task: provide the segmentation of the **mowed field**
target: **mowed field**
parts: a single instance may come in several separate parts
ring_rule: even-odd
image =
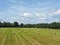
[[[60,45],[60,29],[52,29],[38,28],[0,28],[0,45]]]

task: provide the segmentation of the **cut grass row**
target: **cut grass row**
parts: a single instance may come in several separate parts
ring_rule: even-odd
[[[31,43],[31,44],[32,45],[40,45],[40,43],[36,42],[38,41],[34,39],[24,33],[24,34],[19,35],[22,37],[23,37],[30,42],[30,43],[27,44],[29,45]]]
[[[55,32],[56,32],[56,34],[50,33],[48,30],[50,30],[50,29],[47,30],[47,29],[41,29],[41,28],[0,28],[0,45],[60,45],[60,29],[58,30],[58,29],[56,30],[54,29]],[[37,29],[40,32],[40,34],[38,34],[36,32]],[[53,30],[53,29],[52,30]]]

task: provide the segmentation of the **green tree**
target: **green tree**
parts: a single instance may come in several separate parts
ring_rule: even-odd
[[[18,27],[19,23],[18,25],[18,22],[14,22],[14,27]]]
[[[22,24],[21,22],[20,27],[22,27],[23,29],[24,25],[23,22]]]

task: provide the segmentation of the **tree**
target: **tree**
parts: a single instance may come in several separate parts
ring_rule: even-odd
[[[14,27],[18,27],[19,23],[18,25],[18,22],[14,22]]]
[[[2,27],[2,23],[0,21],[0,27]]]
[[[0,22],[0,27],[19,27],[24,28],[22,27],[27,28],[49,28],[56,29],[60,29],[60,22],[54,22],[47,24],[49,23],[44,23],[32,24],[25,24],[21,23],[19,26],[18,22],[11,23],[9,22],[4,22],[6,21],[2,22],[4,23]]]
[[[21,22],[20,27],[22,27],[23,29],[24,25],[23,22],[22,24]]]
[[[34,26],[31,24],[25,24],[24,28],[25,27],[28,28],[32,28]]]
[[[51,25],[50,28],[57,29],[59,29],[60,27],[60,23],[56,22],[54,22],[49,25]]]

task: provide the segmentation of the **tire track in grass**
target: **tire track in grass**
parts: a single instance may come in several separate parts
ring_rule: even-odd
[[[37,41],[31,37],[27,37],[29,36],[24,34],[26,33],[24,31],[21,35],[27,40],[31,43],[33,44],[31,45],[43,45],[41,44]]]
[[[1,32],[3,32],[1,28],[0,29],[0,43],[1,45],[1,41],[3,37],[3,33]]]
[[[39,41],[37,42],[40,42],[45,45],[52,45],[50,44],[54,41],[50,42],[52,41],[48,41],[48,38],[45,38],[41,36],[37,36],[40,38],[37,39],[36,37],[37,35],[35,33],[35,36],[31,36],[28,32],[27,36],[28,35],[35,39]]]
[[[28,41],[32,43],[32,45],[37,45],[35,43],[25,36],[24,35],[22,36],[28,40]]]
[[[5,44],[6,45],[10,45],[11,44],[12,45],[10,41],[11,41],[11,36],[10,32],[11,34],[10,29],[7,29],[7,38]]]
[[[9,29],[9,32],[7,33],[9,33],[7,42],[9,43],[9,45],[15,45],[15,39],[11,29]],[[7,45],[8,45],[8,44],[7,44]]]
[[[35,45],[43,45],[40,43],[39,42],[28,35],[26,34],[22,35],[26,38],[28,39],[29,37],[29,41],[30,39],[33,43],[34,42]],[[27,36],[27,37],[26,37],[26,36]]]
[[[36,37],[35,36],[33,37],[34,38],[45,45],[52,45],[51,43],[52,43],[53,41],[51,42],[51,41],[50,42],[48,38],[45,37],[40,35],[40,36],[38,36],[40,38],[36,39]],[[29,34],[28,34],[29,35]],[[30,36],[31,36],[31,35]],[[37,35],[36,35],[37,36]]]
[[[23,37],[27,40],[33,45],[36,45],[34,42],[27,37],[22,34],[21,33],[22,37]],[[24,32],[23,31],[23,33],[24,33]],[[19,34],[18,33],[18,35],[19,35]]]
[[[42,40],[42,38],[38,36],[38,34],[35,33],[35,31],[31,31],[32,32],[32,34],[31,34],[29,32],[28,33],[26,33],[28,36],[32,37],[33,39],[37,40],[38,43],[41,43],[42,45],[48,45],[48,44],[45,44],[46,41],[44,42],[44,39]],[[33,33],[34,32],[34,33]],[[39,37],[39,38],[38,38]]]
[[[4,44],[7,38],[7,35],[5,34],[7,30],[6,29],[4,34],[3,32],[4,36],[4,37],[1,43],[1,45],[5,45]]]
[[[25,36],[26,37],[23,36],[24,32],[25,31],[22,31],[18,32],[17,30],[15,31],[19,33],[17,33],[17,34],[22,37],[26,44],[27,45],[36,45],[34,42]],[[22,33],[23,33],[23,34],[22,35]]]
[[[7,36],[5,36],[1,44],[1,45],[5,45],[4,44],[7,38]]]
[[[19,44],[19,41],[16,35],[14,35],[15,40],[16,44],[17,45]]]
[[[19,40],[21,40],[22,43],[22,45],[26,45],[25,42],[22,40],[22,38],[19,36],[19,34],[17,34],[17,32],[15,32],[16,36],[18,36],[16,38],[18,37],[19,38]],[[18,41],[18,40],[16,39]],[[19,42],[20,42],[20,41]]]
[[[20,33],[18,33],[20,37],[21,36],[23,40],[26,44],[27,45],[32,45],[32,43],[28,40]]]
[[[20,39],[21,41],[20,37],[19,37],[15,34],[14,33],[14,37],[15,39],[16,45],[20,45],[20,41],[21,43]]]
[[[42,42],[43,42],[48,45],[56,45],[54,43],[56,42],[52,40],[41,35],[42,36],[38,36],[41,38]],[[39,40],[40,40],[40,39],[39,38]]]
[[[38,42],[40,42],[44,45],[51,45],[51,42],[47,40],[49,39],[47,38],[46,38],[40,35],[41,36],[37,36],[37,35],[31,37],[37,40],[38,40]],[[40,37],[38,39],[36,38],[37,37],[35,36]],[[28,34],[26,34],[30,36],[32,35]]]

